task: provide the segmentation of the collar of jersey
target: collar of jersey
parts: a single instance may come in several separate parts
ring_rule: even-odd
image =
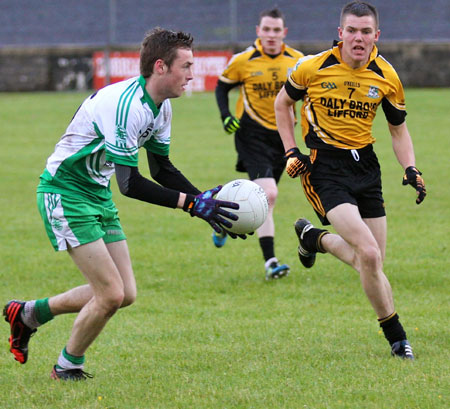
[[[341,57],[341,54],[339,49],[342,47],[342,41],[340,41],[332,48],[332,52],[339,62],[349,68],[350,70],[355,71],[361,71],[365,69],[377,56],[378,54],[378,50],[375,44],[374,43],[373,49],[369,57],[369,58],[368,62],[364,65],[356,69],[353,69],[346,64],[344,62]]]
[[[145,87],[146,83],[145,79],[142,75],[138,77],[138,81],[143,91],[143,96],[141,99],[142,103],[147,103],[151,109],[155,118],[159,113],[160,111],[148,93]]]
[[[261,40],[259,38],[255,41],[254,45],[255,47],[262,55],[267,56],[270,58],[271,58],[269,54],[265,53],[261,44]],[[276,56],[278,57],[279,55],[283,55],[284,52],[286,47],[285,48],[285,44],[283,42],[282,47],[280,53]]]

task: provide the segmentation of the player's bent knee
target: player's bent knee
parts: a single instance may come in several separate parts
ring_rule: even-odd
[[[382,258],[381,257],[381,253],[378,247],[369,245],[358,249],[358,254],[362,265],[374,270],[374,271],[380,266]]]
[[[125,295],[123,291],[116,291],[105,295],[99,299],[97,303],[103,314],[107,317],[112,316],[122,305],[124,301]]]
[[[137,294],[136,295],[136,291],[133,292],[129,291],[131,292],[126,292],[122,303],[121,305],[121,309],[122,308],[129,306],[135,302]]]

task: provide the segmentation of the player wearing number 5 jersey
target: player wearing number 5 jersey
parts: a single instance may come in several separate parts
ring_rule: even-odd
[[[121,193],[132,198],[171,208],[181,208],[193,216],[203,218],[218,232],[232,224],[221,216],[236,220],[237,216],[225,209],[236,209],[238,204],[216,200],[212,197],[220,190],[220,186],[202,193],[195,187],[174,167],[169,159],[172,111],[169,99],[181,96],[192,77],[192,38],[189,34],[157,28],[149,32],[142,43],[140,61],[141,76],[107,86],[85,100],[74,116],[65,133],[56,146],[54,153],[49,157],[38,188],[38,204],[50,241],[56,250],[67,250],[88,283],[55,296],[26,302],[11,300],[4,308],[5,319],[10,325],[10,350],[22,365],[28,360],[28,341],[39,326],[47,322],[57,315],[67,313],[78,313],[69,338],[51,374],[52,378],[66,380],[82,380],[92,376],[83,371],[86,351],[118,308],[127,306],[134,302],[136,295],[136,284],[127,245],[115,205],[111,200],[110,179],[115,174]],[[138,170],[138,151],[143,147],[147,156],[151,174],[156,183],[144,178]]]
[[[379,37],[377,9],[368,3],[356,1],[348,4],[342,9],[340,25],[338,32],[341,41],[331,49],[317,55],[300,59],[277,98],[275,106],[278,127],[286,152],[288,174],[292,177],[301,176],[304,193],[323,224],[332,224],[338,234],[315,228],[307,219],[298,219],[294,226],[299,239],[298,255],[303,265],[308,268],[312,267],[318,252],[329,252],[358,271],[363,288],[376,313],[385,335],[391,346],[392,354],[413,360],[412,350],[395,309],[390,284],[383,271],[387,233],[385,209],[382,194],[380,166],[372,146],[375,140],[372,134],[372,125],[377,109],[381,105],[388,123],[395,154],[405,173],[403,184],[411,184],[417,191],[417,204],[421,203],[427,193],[420,173],[415,167],[415,158],[412,141],[405,121],[406,114],[403,87],[394,69],[379,53],[375,44]],[[301,111],[303,136],[311,155],[302,154],[295,143],[294,124],[290,111],[293,104],[300,99],[305,99]]]
[[[224,127],[227,133],[235,133],[235,145],[238,155],[236,171],[247,172],[250,179],[262,187],[268,196],[269,204],[269,212],[266,222],[256,231],[265,261],[266,279],[280,278],[288,274],[289,268],[286,264],[280,265],[275,255],[274,246],[275,229],[273,215],[273,211],[278,192],[277,185],[285,167],[284,150],[277,128],[274,109],[275,98],[291,70],[302,53],[286,45],[283,41],[287,33],[287,29],[284,25],[284,16],[277,8],[261,12],[259,24],[256,29],[258,38],[253,45],[241,53],[234,55],[219,79],[216,89],[216,97]],[[228,94],[235,87],[239,87],[240,92],[234,116],[230,113]],[[227,236],[213,234],[213,239],[216,246],[221,248]]]

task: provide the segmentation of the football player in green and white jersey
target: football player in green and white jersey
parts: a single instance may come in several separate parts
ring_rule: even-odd
[[[192,69],[193,59],[191,34],[157,28],[147,33],[142,43],[140,57],[140,76],[107,86],[89,97],[83,102],[48,160],[37,190],[38,205],[48,236],[56,251],[66,250],[89,283],[52,297],[25,302],[13,300],[6,303],[3,313],[11,328],[10,349],[16,360],[24,364],[28,357],[28,340],[37,328],[57,315],[67,313],[78,313],[69,338],[51,374],[52,379],[79,380],[92,376],[83,371],[85,352],[117,309],[132,304],[136,296],[136,285],[125,236],[120,223],[117,210],[111,199],[110,179],[115,172],[120,192],[129,197],[172,208],[180,208],[206,221],[218,232],[232,224],[221,216],[236,220],[237,216],[224,209],[238,209],[238,204],[213,199],[214,195],[220,190],[220,186],[202,193],[194,186],[174,167],[169,159],[170,136],[172,111],[169,99],[181,96],[189,82],[193,79]],[[145,148],[152,177],[158,184],[145,178],[138,171],[138,152],[141,147]]]

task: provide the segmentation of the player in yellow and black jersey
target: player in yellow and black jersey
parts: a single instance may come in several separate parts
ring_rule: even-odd
[[[375,43],[379,37],[377,9],[367,2],[354,1],[344,6],[338,31],[340,42],[331,49],[299,60],[288,80],[276,99],[275,108],[278,127],[286,152],[288,173],[292,178],[300,175],[306,196],[324,225],[331,224],[338,234],[316,228],[305,218],[297,220],[295,227],[299,240],[298,254],[303,265],[309,269],[314,264],[317,252],[330,253],[359,272],[363,288],[376,313],[385,335],[391,346],[392,355],[414,360],[412,350],[394,307],[391,287],[383,271],[387,231],[379,162],[372,147],[375,140],[372,134],[372,125],[377,108],[381,105],[387,120],[396,157],[405,171],[402,184],[411,184],[417,191],[417,205],[422,202],[426,194],[424,182],[416,167],[413,145],[405,120],[406,114],[403,88],[395,69],[379,54]],[[294,134],[294,121],[291,114],[292,107],[298,99],[304,99],[301,118],[303,136],[310,151],[310,156],[302,154],[296,144]]]
[[[274,109],[274,102],[277,95],[297,61],[304,54],[286,45],[283,41],[287,32],[283,15],[277,8],[261,12],[259,24],[256,28],[257,38],[254,44],[241,53],[234,55],[219,79],[216,89],[216,97],[224,127],[227,133],[235,133],[235,144],[238,155],[236,170],[248,173],[248,177],[264,189],[269,199],[269,214],[266,221],[257,231],[259,241],[265,261],[266,279],[281,278],[289,273],[289,268],[286,264],[280,265],[274,251],[274,230],[273,209],[278,192],[277,184],[285,168],[284,149],[277,128]],[[241,89],[234,116],[230,111],[228,94],[235,86]],[[227,235],[212,234],[216,247],[222,247]]]
[[[286,92],[294,100],[306,98],[302,107],[302,124],[303,134],[308,147],[316,149],[359,149],[375,142],[372,133],[372,123],[380,102],[390,124],[396,125],[403,122],[406,114],[403,88],[397,74],[391,65],[379,54],[375,44],[369,56],[370,63],[362,69],[353,69],[342,61],[341,52],[343,44],[341,42],[329,50],[313,57],[308,56],[298,61],[295,70],[289,78],[286,84]]]

